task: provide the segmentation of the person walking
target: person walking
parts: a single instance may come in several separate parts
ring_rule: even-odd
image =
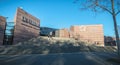
[[[53,35],[52,32],[53,31],[51,31],[48,36],[48,40],[53,39],[52,36]]]

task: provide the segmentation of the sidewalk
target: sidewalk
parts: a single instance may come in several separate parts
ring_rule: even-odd
[[[40,54],[27,55],[11,56],[0,56],[0,65],[120,65],[120,60],[117,61],[119,62],[111,61],[109,60],[111,59],[118,58],[116,53],[109,53],[93,52],[80,52],[78,53],[66,53],[54,54],[50,54],[46,55]]]

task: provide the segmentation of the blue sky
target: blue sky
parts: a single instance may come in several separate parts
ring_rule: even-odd
[[[81,11],[79,8],[80,6],[76,4],[73,3],[74,0],[0,0],[0,15],[7,17],[8,17],[8,20],[6,21],[13,21],[14,19],[14,17],[17,7],[21,7],[26,11],[36,17],[40,19],[41,22],[40,26],[50,27],[55,28],[68,28],[72,25],[86,25],[99,24],[103,24],[104,26],[104,35],[110,36],[114,36],[114,32],[112,16],[108,13],[106,12],[100,13],[96,13],[86,10],[88,11]],[[120,24],[120,13],[117,17],[117,22],[119,26]]]

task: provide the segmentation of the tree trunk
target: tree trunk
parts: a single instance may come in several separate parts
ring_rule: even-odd
[[[120,55],[120,44],[118,31],[117,26],[116,17],[117,16],[113,15],[114,27],[116,37],[116,41],[117,45],[116,43],[118,50],[117,48],[118,52],[118,55]]]
[[[120,57],[120,44],[118,31],[117,27],[116,16],[114,6],[114,0],[111,0],[112,8],[112,13],[114,25],[115,34],[116,38],[116,43],[118,44],[116,44],[118,49],[116,50],[118,50],[118,54]]]

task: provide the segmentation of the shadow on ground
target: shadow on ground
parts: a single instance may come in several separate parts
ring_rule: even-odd
[[[85,45],[85,43],[83,42],[72,40],[63,40],[65,41],[61,40],[63,41],[59,40],[49,40],[45,38],[41,37],[37,37],[39,38],[34,38],[29,40],[29,41],[19,43],[15,45],[0,46],[0,55],[16,55],[31,54],[43,54],[58,53],[67,53],[82,52],[108,52],[113,53],[111,52],[116,52],[116,48],[114,47],[109,46],[107,47],[100,46],[90,45]]]

